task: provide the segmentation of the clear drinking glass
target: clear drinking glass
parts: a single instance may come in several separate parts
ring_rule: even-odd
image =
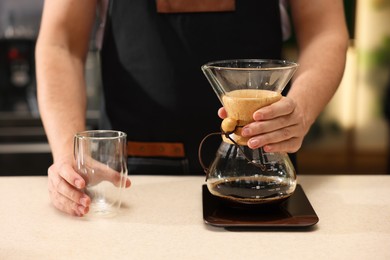
[[[106,130],[94,130],[77,133],[74,138],[74,155],[76,163],[76,170],[84,179],[86,183],[85,193],[91,198],[91,202],[89,216],[95,215],[104,216],[112,216],[117,214],[121,204],[121,198],[122,192],[125,187],[127,176],[127,149],[126,134],[120,131]]]

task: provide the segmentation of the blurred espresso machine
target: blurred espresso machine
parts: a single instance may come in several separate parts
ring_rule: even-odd
[[[46,175],[48,167],[52,164],[51,152],[38,110],[36,90],[37,86],[35,72],[35,48],[41,17],[44,0],[0,0],[0,176],[25,175]],[[100,75],[97,51],[91,50],[86,63],[86,79],[88,100],[87,121],[87,129],[96,129],[99,122],[100,112]]]
[[[39,114],[36,95],[35,58],[35,47],[41,16],[43,0],[0,0],[0,176],[19,175],[45,175],[52,160],[49,147]]]
[[[42,8],[42,0],[33,0],[28,2],[17,0],[2,0],[0,3],[0,112],[29,114],[34,116],[38,116],[37,112],[36,97],[35,64],[34,53],[36,39],[38,34]]]
[[[36,98],[35,64],[34,59],[35,40],[30,38],[14,37],[16,38],[8,38],[0,39],[0,109],[1,111],[21,113],[30,113],[33,115],[37,113]]]

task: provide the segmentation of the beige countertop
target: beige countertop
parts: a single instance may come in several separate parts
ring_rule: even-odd
[[[356,259],[390,259],[390,175],[362,176],[314,176],[304,175],[298,177],[298,182],[303,188],[319,218],[319,222],[310,230],[229,231],[222,228],[209,226],[203,222],[202,209],[202,194],[201,187],[204,182],[204,177],[138,176],[131,177],[133,184],[125,193],[123,206],[119,215],[109,219],[93,219],[72,217],[61,213],[51,206],[48,195],[46,177],[0,177],[0,259],[168,259]]]

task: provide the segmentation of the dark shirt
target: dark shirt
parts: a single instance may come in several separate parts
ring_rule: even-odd
[[[156,12],[156,0],[133,0],[131,1],[111,1],[108,14],[102,49],[102,72],[106,110],[113,129],[125,131],[128,135],[128,139],[134,141],[159,142],[184,142],[187,157],[189,161],[189,173],[202,172],[198,159],[198,146],[203,137],[209,133],[219,131],[221,121],[216,114],[221,104],[200,69],[201,65],[216,60],[252,58],[269,59],[281,59],[282,35],[278,0],[259,1],[255,0],[236,0],[236,11],[225,12],[164,14]],[[204,151],[206,160],[213,158],[221,138],[214,138],[212,147]]]

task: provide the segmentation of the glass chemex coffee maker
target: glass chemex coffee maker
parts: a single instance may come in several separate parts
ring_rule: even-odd
[[[206,173],[206,183],[210,193],[235,206],[251,206],[280,203],[292,195],[296,187],[296,173],[287,153],[273,153],[265,152],[263,148],[252,149],[247,146],[248,139],[240,135],[242,127],[254,121],[253,113],[262,107],[272,104],[282,98],[281,92],[289,81],[298,67],[296,63],[283,60],[240,59],[238,60],[227,60],[211,62],[202,66],[202,70],[216,93],[227,112],[227,117],[221,122],[221,132],[217,133],[222,135],[222,142],[217,151],[215,159],[207,169],[201,159],[201,148],[205,139],[213,133],[205,137],[199,148],[199,159]]]

